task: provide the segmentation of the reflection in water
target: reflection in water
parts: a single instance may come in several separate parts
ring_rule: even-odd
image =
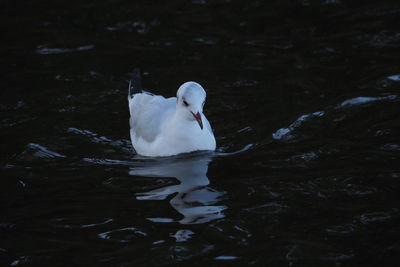
[[[159,178],[162,177],[169,178],[173,177],[179,180],[181,184],[175,185],[170,185],[150,191],[137,194],[137,200],[163,200],[172,194],[177,193],[170,201],[171,206],[184,216],[179,222],[183,224],[198,224],[208,222],[212,220],[224,217],[223,211],[227,206],[214,205],[224,193],[214,190],[208,186],[210,182],[207,176],[208,165],[211,160],[211,155],[192,155],[184,157],[177,157],[143,162],[143,165],[131,169],[129,173],[136,176],[155,177]],[[167,218],[149,218],[149,220],[157,222],[170,222],[174,220]]]

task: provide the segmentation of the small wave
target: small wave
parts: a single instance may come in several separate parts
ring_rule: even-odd
[[[132,147],[129,140],[122,139],[120,140],[113,140],[104,136],[99,135],[91,131],[78,129],[78,128],[71,127],[69,128],[68,128],[67,132],[85,136],[86,137],[92,142],[97,144],[108,145],[119,150],[121,150],[128,153],[131,153],[132,149]]]
[[[240,87],[238,88],[247,87],[251,87],[259,84],[259,82],[255,80],[237,80],[237,81],[230,83],[228,83],[224,86],[231,87]]]
[[[24,264],[25,266],[26,262],[27,264],[30,258],[29,256],[22,256],[12,262],[10,265],[11,266],[15,266]]]
[[[342,261],[352,259],[354,256],[354,254],[350,253],[347,254],[343,253],[328,253],[328,254],[321,257],[321,259],[325,260],[334,261]]]
[[[192,238],[192,236],[194,233],[193,231],[185,229],[180,229],[173,235],[169,235],[174,238],[175,238],[176,242],[185,242]]]
[[[165,157],[150,157],[142,156],[138,154],[135,154],[133,158],[135,161],[131,163],[134,164],[138,162],[136,161],[159,161],[161,162],[171,160],[183,160],[193,158],[208,158],[228,156],[235,155],[248,151],[256,146],[255,144],[247,144],[242,148],[238,150],[230,152],[224,152],[226,148],[224,147],[220,147],[215,151],[196,151]]]
[[[67,223],[66,219],[62,218],[59,218],[55,220],[57,223],[56,227],[60,227],[68,229],[77,229],[92,228],[98,226],[107,224],[114,221],[113,219],[109,218],[99,222],[98,223],[84,224],[83,225],[78,223],[75,224]],[[59,225],[57,224],[62,223]],[[67,224],[62,224],[65,223]]]
[[[220,152],[218,151],[214,152],[214,155],[218,157],[219,156],[229,156],[239,154],[245,152],[249,150],[255,146],[254,144],[248,144],[246,145],[241,149],[231,152]]]
[[[220,256],[218,256],[213,259],[216,260],[235,260],[240,258],[236,256],[232,256],[222,255]]]
[[[298,167],[306,168],[310,167],[315,160],[319,158],[318,154],[312,151],[306,153],[295,155],[290,158],[290,162],[291,161]]]
[[[33,143],[29,143],[27,146],[27,147],[36,151],[33,155],[41,158],[65,158],[66,156],[50,150],[45,147],[38,144]]]
[[[194,41],[201,44],[208,45],[212,45],[217,44],[218,41],[217,40],[205,37],[197,37],[199,38],[194,38],[193,41]]]
[[[160,25],[160,21],[156,19],[153,20],[149,22],[143,21],[129,21],[117,23],[117,24],[105,27],[106,30],[111,31],[121,31],[130,32],[135,31],[140,34],[145,34],[149,32],[153,27]]]
[[[81,130],[76,128],[70,127],[72,128],[68,128],[67,132],[75,133],[76,134],[80,134],[90,138],[91,141],[95,143],[106,144],[108,144],[112,142],[112,140],[106,137],[97,135],[97,134],[92,132],[88,130]]]
[[[280,213],[285,210],[289,208],[289,206],[285,205],[275,202],[271,202],[269,203],[268,203],[252,207],[246,209],[246,211],[263,214],[265,213],[272,214],[276,214]]]
[[[247,126],[243,128],[238,130],[237,133],[249,132],[253,130],[252,129],[250,126]]]
[[[392,76],[388,76],[387,79],[398,82],[400,82],[400,75],[390,75]]]
[[[390,31],[385,30],[373,35],[367,35],[365,39],[366,42],[372,47],[382,48],[387,47],[399,47],[400,45],[400,32]]]
[[[75,112],[78,108],[74,106],[65,106],[65,107],[57,109],[56,111],[60,113],[71,113]]]
[[[105,232],[98,234],[97,236],[102,239],[109,240],[117,241],[121,243],[125,243],[131,241],[131,235],[132,234],[127,235],[130,237],[129,239],[117,238],[113,238],[112,235],[118,233],[129,232],[133,232],[133,234],[138,235],[147,236],[147,233],[141,231],[134,227],[127,227],[119,229],[118,229]]]
[[[325,115],[325,114],[329,114],[335,116],[336,112],[340,109],[349,107],[354,106],[381,101],[391,101],[399,99],[397,95],[386,95],[388,96],[372,97],[356,97],[348,99],[334,106],[326,108],[325,111],[319,111],[312,113],[306,114],[301,116],[286,128],[282,128],[278,130],[272,134],[273,139],[277,140],[286,141],[290,141],[296,138],[297,136],[293,134],[294,130],[300,127],[304,122],[317,117],[321,117]]]
[[[325,0],[323,3],[323,4],[328,5],[337,5],[341,4],[341,0]]]
[[[12,120],[14,119],[7,118],[1,121],[0,124],[0,129],[10,128],[30,121],[38,119],[35,117],[29,117],[31,118],[25,117],[27,118],[17,119]]]
[[[344,236],[353,234],[357,229],[357,227],[355,224],[351,223],[347,223],[345,224],[332,226],[325,229],[325,232],[331,235],[335,235]]]
[[[324,111],[319,111],[307,114],[301,116],[286,128],[282,128],[278,130],[274,133],[272,135],[273,139],[278,140],[290,140],[294,138],[294,136],[290,134],[297,128],[301,126],[304,122],[312,118],[318,117],[322,117],[325,113]]]
[[[174,222],[174,220],[170,218],[162,218],[156,217],[158,218],[145,218],[148,220],[152,222],[161,223],[167,223]]]
[[[89,50],[94,48],[94,45],[85,45],[87,46],[82,46],[75,48],[49,48],[45,46],[39,46],[35,51],[36,54],[46,55],[53,54],[60,54],[74,52],[84,51]]]
[[[83,158],[82,161],[94,164],[101,165],[114,165],[129,166],[133,165],[133,162],[129,161],[125,161],[108,159],[104,159],[88,158]]]
[[[152,245],[156,245],[165,243],[167,241],[163,240],[156,240],[158,241],[154,241],[152,244]]]
[[[17,110],[22,108],[26,106],[27,105],[23,102],[25,101],[20,100],[14,104],[0,104],[0,110],[3,111]]]
[[[390,143],[386,144],[382,146],[381,147],[382,150],[393,151],[400,151],[400,144],[399,144]]]
[[[375,212],[365,213],[360,216],[359,219],[362,224],[368,224],[375,223],[384,222],[390,219],[392,219],[393,215],[393,211],[388,211],[390,212]]]
[[[379,101],[389,100],[393,100],[397,99],[397,96],[395,95],[388,95],[390,96],[376,97],[357,97],[349,99],[346,100],[337,105],[336,106],[337,109],[349,106],[357,105],[374,102]]]

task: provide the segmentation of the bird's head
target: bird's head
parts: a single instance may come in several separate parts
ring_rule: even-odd
[[[203,112],[203,107],[205,103],[206,95],[205,91],[201,85],[195,82],[186,82],[180,86],[177,92],[177,110],[182,114],[189,120],[196,120],[199,125],[202,130],[203,128],[203,124],[202,120]]]

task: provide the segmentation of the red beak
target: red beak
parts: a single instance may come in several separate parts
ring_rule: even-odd
[[[198,111],[195,115],[193,112],[191,112],[194,117],[198,123],[201,129],[203,129],[203,125],[201,117],[201,115]]]

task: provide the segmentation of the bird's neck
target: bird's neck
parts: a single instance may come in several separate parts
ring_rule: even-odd
[[[185,111],[181,108],[180,107],[176,107],[174,117],[173,115],[173,120],[177,122],[182,122],[186,120],[189,121],[189,119]]]
[[[181,133],[183,131],[190,131],[197,126],[198,128],[197,122],[193,119],[192,118],[190,113],[189,115],[187,110],[185,110],[177,108],[173,117],[172,116],[171,125],[173,125],[174,130],[175,129],[180,129]]]

